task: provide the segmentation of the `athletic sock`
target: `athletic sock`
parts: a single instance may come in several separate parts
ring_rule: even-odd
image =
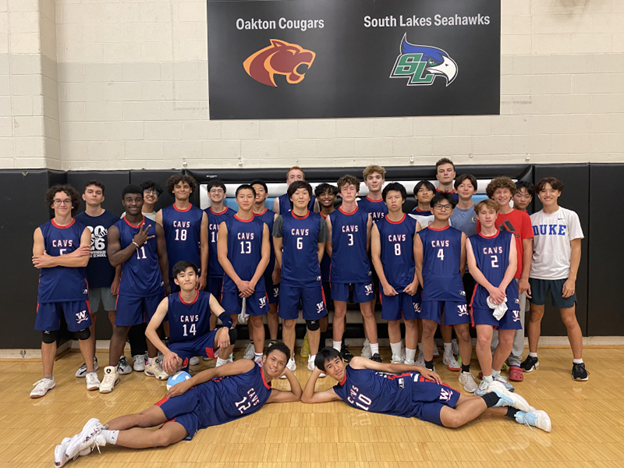
[[[444,343],[444,354],[452,354],[452,343]]]
[[[497,370],[492,369],[492,374],[491,374],[493,378],[499,377],[501,373],[501,371],[500,370],[496,371]]]
[[[427,361],[426,359],[425,362],[425,368],[429,370],[433,371],[434,368],[433,364],[433,360]]]
[[[217,366],[225,365],[228,361],[228,359],[217,358]]]
[[[583,363],[583,359],[582,358],[580,359],[573,359],[573,363],[576,364],[581,364]]]
[[[416,353],[416,351],[417,350],[413,349],[406,348],[406,360],[409,361],[414,361]]]
[[[462,367],[461,372],[470,372],[470,364],[466,364],[466,365],[462,363]]]
[[[484,381],[488,383],[492,383],[493,382],[493,378],[490,374],[490,376],[485,376],[484,374],[483,378],[483,382]]]
[[[537,358],[538,356],[536,352],[530,352],[529,355],[530,357]]]
[[[400,357],[401,355],[401,342],[397,342],[399,343],[390,343],[392,354]]]
[[[340,352],[341,350],[342,345],[342,341],[333,341],[333,348]]]
[[[500,398],[495,392],[489,392],[491,393],[487,393],[481,397],[485,402],[488,409],[489,408],[493,407],[499,402]]]
[[[251,338],[249,341],[250,344],[253,344],[254,342],[253,338],[252,340]]]
[[[378,343],[373,344],[372,342],[370,345],[372,355],[379,354],[379,347]],[[400,351],[399,354],[400,356]]]
[[[310,355],[308,359],[309,363],[310,361],[314,362],[316,358],[316,354],[314,355]]]
[[[506,415],[506,417],[508,417],[512,419],[515,419],[515,414],[521,410],[511,407],[508,407]]]
[[[104,437],[105,441],[109,444],[114,445],[116,445],[118,436],[119,434],[119,430],[102,430],[101,433]]]
[[[52,380],[54,380],[54,377],[52,376],[44,376],[43,379]]]
[[[255,355],[255,359],[260,358],[262,358],[262,355],[264,354],[260,353],[254,353]]]

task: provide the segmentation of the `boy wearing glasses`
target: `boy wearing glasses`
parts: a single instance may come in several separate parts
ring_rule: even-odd
[[[86,227],[72,218],[72,212],[79,207],[79,193],[70,185],[55,185],[46,192],[46,203],[54,212],[54,218],[37,228],[34,233],[33,254],[32,260],[34,267],[40,270],[38,292],[37,315],[35,329],[42,332],[42,348],[43,378],[34,384],[30,397],[35,399],[45,396],[47,392],[55,387],[53,368],[62,313],[64,315],[68,329],[78,339],[86,367],[86,379],[87,389],[91,391],[99,389],[100,383],[94,368],[94,352],[90,340],[91,315],[88,302],[88,289],[86,275],[86,268],[91,252],[91,231]]]
[[[416,266],[419,281],[423,286],[421,317],[423,321],[423,334],[422,338],[425,367],[433,371],[434,335],[444,310],[445,326],[453,326],[457,335],[462,363],[459,381],[467,392],[473,393],[478,387],[470,371],[470,362],[472,347],[469,326],[470,320],[462,278],[466,263],[466,234],[450,226],[449,222],[455,203],[453,196],[447,193],[438,193],[432,198],[431,205],[434,215],[433,223],[416,234],[414,249]]]

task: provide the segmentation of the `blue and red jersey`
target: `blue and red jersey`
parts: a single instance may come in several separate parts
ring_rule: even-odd
[[[205,291],[197,291],[194,300],[188,303],[183,300],[181,296],[181,292],[175,293],[168,296],[168,311],[167,315],[169,323],[169,341],[172,343],[191,341],[210,332],[210,318],[211,312],[209,302],[210,302],[211,294]]]
[[[367,250],[367,233],[368,213],[361,209],[357,208],[352,213],[346,213],[340,207],[329,215],[332,227],[331,283],[360,283],[369,282],[371,278],[370,262]]]
[[[86,267],[74,267],[56,266],[54,267],[40,269],[38,291],[38,303],[66,302],[88,300],[88,289]],[[53,219],[39,226],[43,236],[46,255],[54,257],[70,254],[80,247],[81,237],[86,227],[74,219],[68,226],[58,226]]]
[[[263,212],[258,214],[254,213],[254,216],[262,220],[268,227],[270,236],[273,231],[273,227],[275,219],[275,212],[271,211],[266,208]],[[269,263],[265,271],[269,274],[273,273],[275,262],[275,252],[273,242],[270,242],[270,258]]]
[[[358,200],[358,207],[371,215],[373,222],[377,222],[379,220],[384,218],[388,213],[388,208],[386,204],[383,199],[377,200],[373,200],[368,197]]]
[[[228,258],[232,265],[237,275],[244,281],[251,281],[262,258],[262,252],[263,232],[265,224],[260,218],[253,217],[248,220],[242,220],[236,215],[226,221],[228,240]],[[236,291],[237,287],[233,280],[225,273],[223,291]],[[256,291],[265,291],[264,276],[261,276],[256,286]]]
[[[318,261],[318,250],[319,236],[321,229],[321,222],[325,222],[318,213],[310,211],[303,217],[296,216],[294,212],[290,211],[280,215],[283,221],[281,236],[283,240],[282,257],[281,282],[288,285],[307,286],[321,280],[320,265]]]
[[[221,223],[233,217],[236,213],[235,211],[227,207],[220,213],[215,213],[211,207],[203,211],[207,212],[209,227],[209,248],[208,271],[208,276],[214,278],[223,278],[224,272],[218,260],[217,244],[219,227]]]
[[[458,301],[465,300],[465,293],[460,269],[461,257],[461,246],[462,232],[450,226],[441,229],[425,228],[418,232],[423,246],[423,265],[422,269],[423,283],[423,301]]]
[[[386,278],[389,283],[398,293],[403,292],[403,289],[414,281],[415,265],[413,246],[416,224],[416,220],[409,216],[403,213],[403,217],[400,221],[394,222],[385,217],[377,221],[376,226],[379,232],[381,251],[380,257]]]
[[[195,206],[191,205],[185,210],[180,210],[174,204],[161,210],[162,222],[167,248],[167,254],[169,262],[169,277],[173,276],[172,271],[175,264],[180,261],[186,261],[194,263],[199,269],[201,266],[201,257],[200,253],[201,235],[201,224],[204,211]]]

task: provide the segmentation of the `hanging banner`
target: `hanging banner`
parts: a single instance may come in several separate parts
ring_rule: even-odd
[[[500,0],[334,0],[224,1],[208,0],[208,43],[210,119],[281,119],[500,114]]]

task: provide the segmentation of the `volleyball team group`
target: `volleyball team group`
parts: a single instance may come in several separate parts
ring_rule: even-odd
[[[88,421],[80,433],[55,447],[55,466],[61,466],[107,444],[133,448],[161,447],[192,438],[199,429],[232,421],[255,412],[266,403],[322,403],[340,399],[356,409],[404,417],[414,417],[449,428],[460,427],[487,412],[550,432],[552,423],[546,412],[532,408],[510,383],[539,368],[537,352],[541,321],[548,296],[566,326],[573,356],[571,378],[582,382],[589,378],[582,359],[582,336],[575,314],[575,282],[580,261],[582,232],[577,214],[558,205],[564,184],[555,178],[544,178],[535,185],[498,176],[487,185],[487,199],[473,202],[478,185],[474,175],[456,175],[452,161],[442,158],[436,165],[437,186],[422,180],[412,190],[418,206],[405,214],[406,188],[398,182],[386,183],[384,167],[371,165],[362,172],[369,196],[359,199],[360,179],[351,175],[341,176],[336,185],[320,184],[313,190],[299,166],[287,171],[287,193],[275,199],[272,211],[265,206],[269,193],[265,182],[257,179],[235,189],[236,211],[225,206],[226,186],[217,179],[207,184],[210,207],[203,211],[188,201],[197,187],[192,176],[172,175],[166,186],[176,201],[158,212],[153,209],[163,191],[155,182],[126,186],[121,194],[122,218],[102,208],[106,187],[98,180],[89,181],[84,188],[85,211],[73,217],[81,202],[79,193],[70,185],[57,185],[48,190],[45,200],[55,217],[35,230],[32,262],[40,271],[36,329],[42,332],[43,378],[35,384],[30,398],[42,398],[55,387],[53,367],[62,320],[79,344],[85,362],[75,375],[86,379],[87,390],[111,393],[133,369],[162,381],[207,359],[216,364],[171,387],[164,398],[140,413],[118,417],[105,424],[94,418]],[[104,308],[113,327],[108,362],[100,382],[95,351],[95,324],[98,310]],[[344,343],[348,302],[359,304],[365,336],[361,356],[353,356]],[[303,355],[308,357],[309,376],[303,388],[295,375],[295,326],[301,315],[307,327]],[[458,373],[463,394],[440,380],[434,369],[434,358],[439,355],[434,336],[439,326],[443,344],[441,364]],[[390,363],[381,362],[374,309],[379,299],[392,350]],[[250,342],[242,359],[232,359],[239,319],[247,322]],[[476,352],[481,371],[477,381],[470,367],[472,353],[471,326],[476,329]],[[329,376],[337,384],[326,391],[315,391],[316,380]],[[290,391],[273,389],[270,381],[287,378]],[[529,214],[533,196],[540,199],[543,210]],[[123,352],[128,338],[131,344],[132,368]],[[525,327],[529,342],[529,354],[523,359]],[[333,303],[333,320],[329,337],[328,308]]]

